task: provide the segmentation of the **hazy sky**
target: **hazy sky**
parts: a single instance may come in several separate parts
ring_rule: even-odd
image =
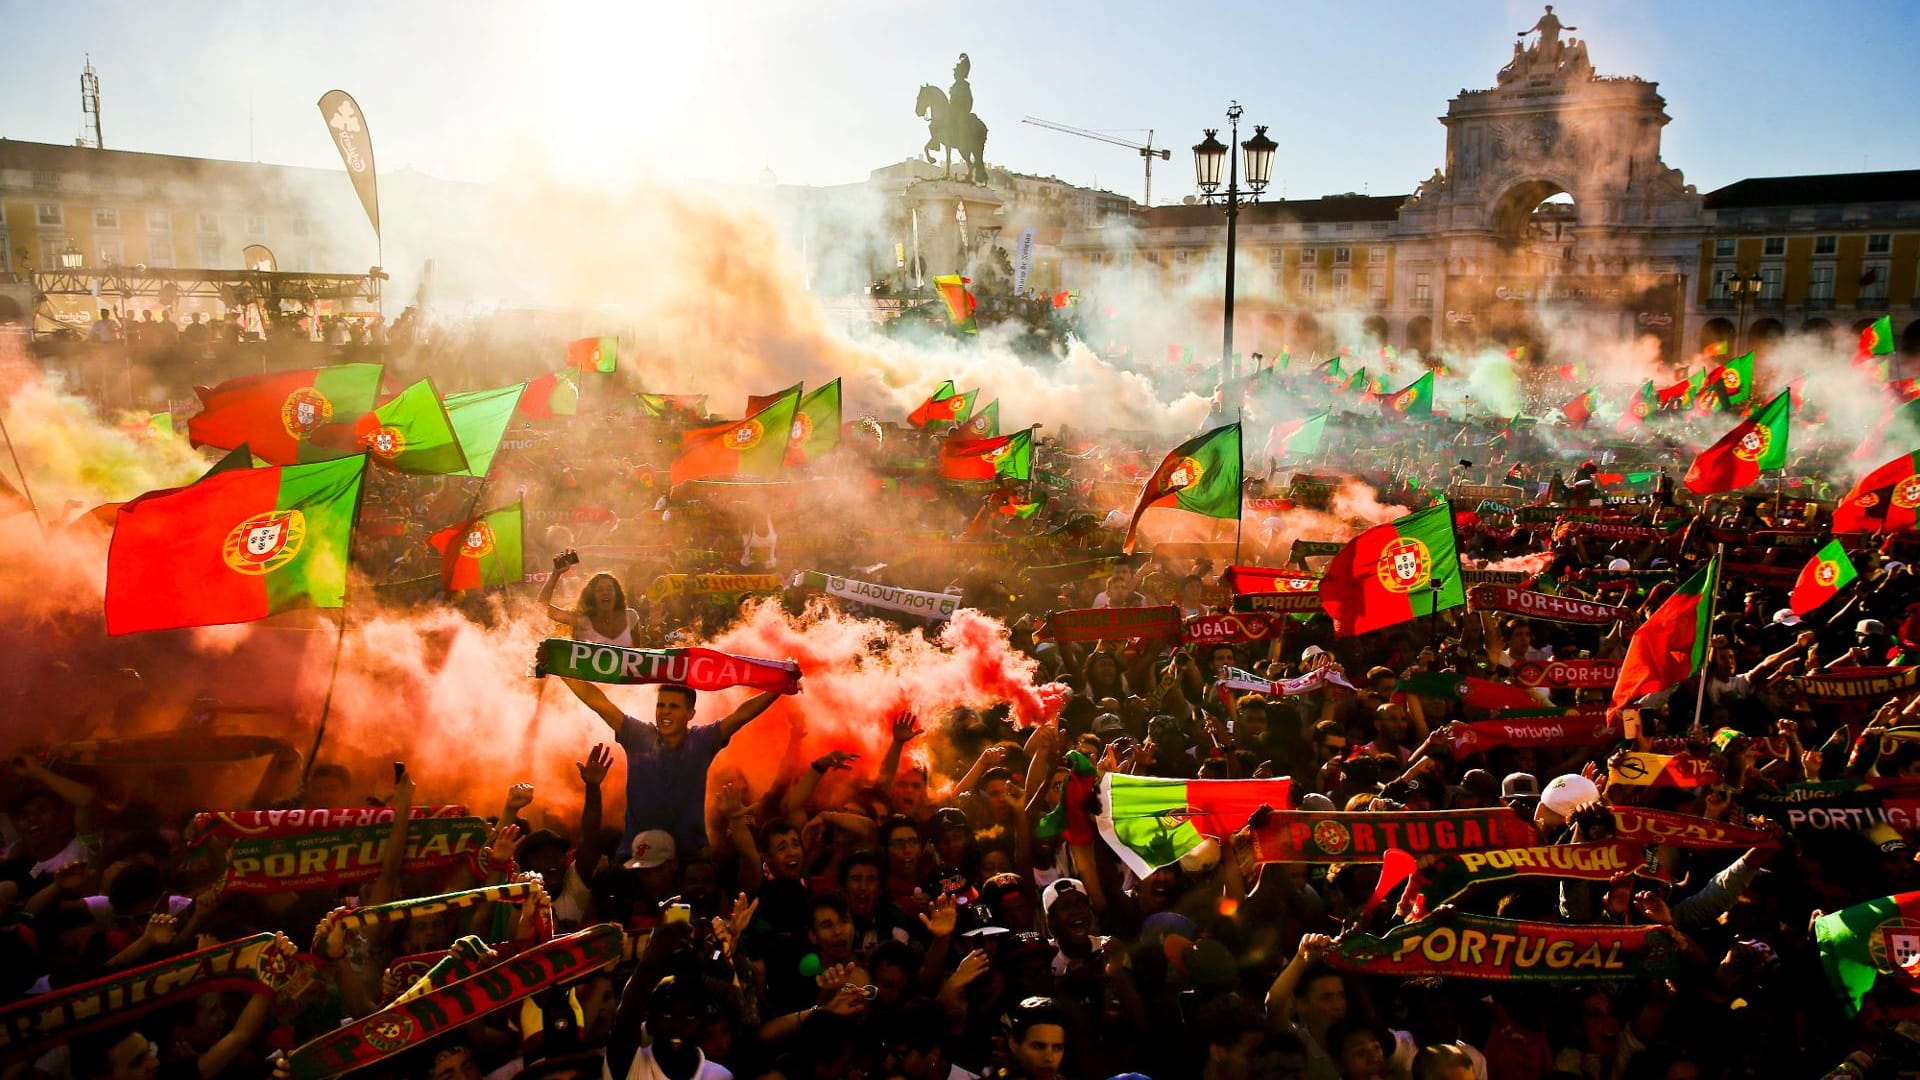
[[[845,183],[918,150],[926,135],[910,108],[921,82],[947,87],[957,52],[971,53],[976,110],[988,124],[991,162],[1140,196],[1140,159],[1130,151],[1021,124],[1025,114],[1139,138],[1149,126],[1175,156],[1156,171],[1156,202],[1193,191],[1190,147],[1236,97],[1281,145],[1274,183],[1294,197],[1349,191],[1405,193],[1442,161],[1445,102],[1462,88],[1486,88],[1541,5],[1490,0],[1197,3],[914,3],[859,0],[382,3],[0,2],[0,25],[17,35],[0,76],[0,137],[68,143],[81,131],[77,76],[89,52],[102,80],[107,147],[339,168],[314,102],[334,86],[353,92],[368,116],[379,166],[466,179],[492,178],[532,153],[550,155],[562,168],[609,180],[637,170],[748,182],[770,167],[783,183]],[[1902,66],[1920,52],[1920,4],[1911,0],[1577,1],[1556,5],[1603,74],[1635,74],[1659,82],[1671,116],[1663,157],[1704,190],[1750,176],[1920,167],[1919,85]]]

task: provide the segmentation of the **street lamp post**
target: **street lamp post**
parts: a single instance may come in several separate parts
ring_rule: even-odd
[[[1237,218],[1242,199],[1239,171],[1240,160],[1232,155],[1230,147],[1217,140],[1218,129],[1203,129],[1205,139],[1193,147],[1197,180],[1204,200],[1224,202],[1227,219],[1222,358],[1223,384],[1238,377],[1238,365],[1234,358],[1233,347]],[[1248,202],[1255,202],[1270,181],[1272,165],[1277,146],[1266,134],[1266,126],[1255,126],[1255,136],[1243,143],[1238,140],[1238,122],[1244,111],[1235,101],[1231,103],[1226,115],[1230,123],[1230,143],[1238,143],[1245,156]],[[1223,164],[1228,172],[1226,191],[1218,192]]]
[[[69,240],[66,246],[59,254],[59,258],[62,268],[68,270],[78,270],[84,265],[84,253]]]
[[[1744,355],[1745,313],[1749,300],[1757,298],[1763,286],[1763,280],[1757,272],[1747,275],[1736,273],[1729,281],[1728,287],[1734,294],[1738,302],[1738,309],[1734,355]]]

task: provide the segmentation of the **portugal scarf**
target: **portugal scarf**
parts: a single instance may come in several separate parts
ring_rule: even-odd
[[[392,825],[371,825],[244,838],[236,842],[229,853],[227,873],[222,884],[223,893],[257,894],[325,889],[372,880],[379,876]],[[463,865],[479,874],[479,858],[486,844],[487,824],[477,817],[412,819],[408,822],[401,873],[409,874]]]
[[[1179,606],[1170,604],[1150,607],[1112,607],[1050,611],[1035,634],[1035,640],[1061,642],[1171,638],[1180,634],[1183,622]]]
[[[1574,926],[1508,920],[1457,912],[1442,925],[1429,920],[1400,925],[1380,936],[1350,932],[1337,939],[1327,958],[1332,965],[1349,971],[1400,978],[1449,977],[1497,981],[1582,982],[1660,978],[1679,971],[1681,950],[1671,927]]]
[[[231,840],[250,838],[288,836],[320,830],[365,826],[390,826],[395,812],[389,806],[335,809],[248,810],[198,813],[194,817],[182,837],[187,846],[194,847],[216,837]],[[466,817],[467,809],[464,805],[448,804],[437,806],[414,806],[410,819]]]
[[[1528,846],[1536,842],[1534,827],[1506,806],[1488,809],[1383,812],[1309,811],[1279,811],[1271,814],[1251,831],[1255,861],[1321,863],[1382,861],[1388,849],[1397,848],[1417,857]]]
[[[538,649],[532,674],[538,678],[550,675],[590,682],[626,685],[682,684],[698,691],[714,691],[740,686],[782,694],[799,693],[800,673],[798,663],[792,660],[779,661],[735,655],[704,648],[642,650],[562,638],[547,638]]]
[[[894,586],[861,581],[813,571],[805,571],[794,579],[793,586],[814,589],[834,598],[867,607],[933,620],[949,619],[958,608],[961,599],[957,594],[916,591]]]

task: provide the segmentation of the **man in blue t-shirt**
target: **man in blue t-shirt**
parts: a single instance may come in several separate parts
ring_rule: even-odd
[[[622,850],[642,831],[659,828],[671,834],[680,853],[691,854],[709,847],[705,824],[706,776],[711,763],[735,733],[768,708],[780,695],[766,691],[742,703],[716,724],[691,727],[698,692],[687,686],[675,684],[661,685],[658,691],[653,724],[626,715],[594,684],[568,680],[569,687],[611,727],[627,758],[626,808]]]

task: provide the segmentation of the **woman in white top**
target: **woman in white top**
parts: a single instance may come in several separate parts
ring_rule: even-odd
[[[573,611],[552,605],[552,597],[561,576],[579,561],[574,551],[565,551],[554,558],[554,569],[539,594],[539,602],[546,604],[551,618],[570,627],[575,640],[634,648],[639,647],[639,615],[627,606],[624,590],[617,578],[607,572],[594,575],[580,594],[577,606]]]
[[[760,532],[758,523],[750,524],[748,533],[743,537],[744,547],[740,563],[743,568],[772,568],[776,561],[777,534],[771,516],[767,515],[765,519],[766,532]]]

